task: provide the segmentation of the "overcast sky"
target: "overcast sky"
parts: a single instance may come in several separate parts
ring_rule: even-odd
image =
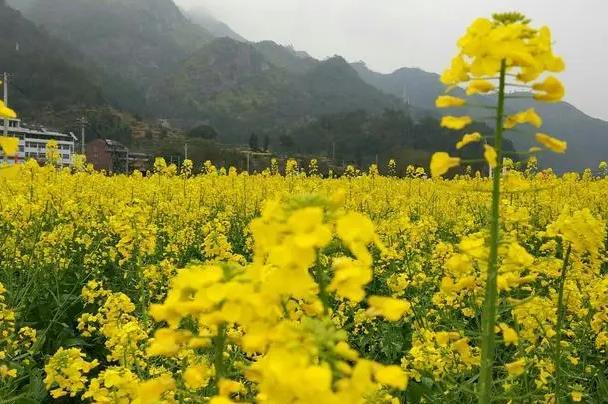
[[[561,76],[566,86],[567,100],[591,116],[608,119],[608,104],[605,99],[608,88],[608,0],[175,0],[185,9],[201,5],[247,39],[255,41],[268,39],[306,51],[318,59],[338,54],[350,61],[364,60],[371,69],[387,73],[401,67],[419,67],[425,70],[440,73],[456,53],[455,42],[470,22],[478,16],[489,16],[492,12],[518,10],[532,18],[534,24],[548,25],[552,28],[556,53],[564,57],[568,69]]]

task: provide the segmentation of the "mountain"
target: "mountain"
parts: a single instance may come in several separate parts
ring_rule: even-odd
[[[28,11],[33,5],[37,0],[6,0],[7,5],[12,8],[16,10],[23,12],[21,13]]]
[[[248,42],[246,39],[234,31],[226,24],[216,19],[209,11],[202,7],[196,7],[191,9],[184,14],[194,23],[199,25],[208,31],[212,35],[217,38],[227,37],[240,42]]]
[[[196,52],[172,74],[151,88],[149,103],[156,106],[155,113],[178,119],[210,123],[218,129],[224,141],[244,141],[251,131],[267,132],[280,132],[309,121],[316,116],[362,109],[367,111],[378,112],[386,108],[401,108],[402,104],[395,97],[385,94],[364,82],[344,59],[335,57],[322,62],[306,60],[286,49],[281,50],[277,45],[241,43],[225,37],[213,41]],[[278,54],[296,59],[306,67],[277,62],[287,60],[280,57],[268,57],[268,49]]]
[[[80,54],[64,43],[51,37],[22,16],[20,12],[8,7],[4,0],[0,0],[0,25],[3,29],[0,39],[0,63],[3,70],[11,73],[9,84],[9,104],[19,112],[20,116],[43,123],[50,124],[58,121],[58,117],[65,114],[72,115],[83,109],[102,105],[106,103],[97,77],[89,72],[85,66],[78,62],[83,58]]]
[[[14,106],[46,119],[53,119],[59,110],[82,109],[89,105],[108,104],[116,109],[135,112],[151,121],[167,117],[184,129],[203,124],[210,124],[219,132],[221,141],[244,143],[252,131],[276,137],[289,136],[315,138],[308,129],[320,123],[324,117],[333,116],[342,125],[348,113],[363,111],[371,115],[356,129],[367,139],[361,143],[371,149],[379,145],[419,147],[421,140],[374,141],[367,131],[369,127],[383,128],[387,120],[375,117],[385,110],[406,111],[414,121],[422,122],[428,116],[437,118],[442,111],[435,110],[434,99],[445,90],[436,74],[413,68],[403,68],[389,74],[376,73],[361,62],[349,64],[339,56],[319,61],[306,53],[271,41],[249,42],[205,11],[199,10],[186,15],[170,0],[8,0],[38,26],[30,23],[0,0],[5,14],[3,28],[8,31],[0,41],[3,50],[2,57],[8,56],[7,69],[16,72]],[[569,148],[565,156],[540,155],[541,164],[561,171],[595,167],[599,161],[607,158],[604,151],[608,148],[608,123],[588,116],[568,103],[542,105],[519,99],[510,101],[512,112],[535,105],[545,120],[542,131],[568,140]],[[533,143],[531,128],[521,128],[520,132],[508,134],[518,149],[525,149]],[[311,142],[306,139],[292,139],[304,150],[311,150]],[[480,119],[485,111],[467,110]],[[478,101],[483,104],[494,102],[481,96]],[[401,122],[402,118],[391,116],[395,120]]]
[[[261,53],[270,63],[278,67],[284,68],[290,72],[298,74],[309,72],[314,67],[318,65],[319,61],[313,58],[305,52],[297,51],[290,47],[283,46],[269,40],[258,42],[253,44],[257,51]]]
[[[588,116],[569,103],[563,102],[554,104],[538,103],[528,99],[509,99],[510,113],[534,107],[543,119],[543,125],[538,131],[552,135],[568,142],[568,149],[564,155],[547,152],[539,155],[539,161],[543,167],[551,167],[561,172],[566,171],[581,171],[587,168],[596,169],[600,161],[608,161],[608,122]],[[526,149],[534,144],[533,134],[537,132],[529,128],[521,133],[513,132],[508,135],[518,149]]]
[[[195,50],[213,38],[209,32],[188,20],[171,0],[37,0],[26,12],[27,17],[38,24],[43,26],[53,35],[69,43],[107,72],[136,84],[143,92],[148,85],[176,67]]]
[[[540,166],[553,168],[560,172],[573,170],[580,171],[586,168],[596,169],[599,162],[608,159],[608,122],[590,117],[567,102],[549,104],[536,102],[531,99],[509,99],[507,113],[512,113],[534,107],[543,118],[544,123],[540,131],[545,132],[568,142],[568,149],[565,155],[556,155],[552,153],[542,153],[539,157]],[[426,110],[436,115],[440,113],[435,107],[434,102],[436,97],[445,91],[445,86],[439,82],[439,75],[414,68],[401,68],[389,74],[376,73],[367,68],[363,62],[351,64],[364,81],[384,92],[399,97],[414,107]],[[533,136],[535,131],[528,127],[521,127],[518,132],[508,132],[507,136],[511,139],[518,150],[526,150],[534,144]],[[470,109],[465,112],[481,119],[488,114],[486,110]],[[476,97],[477,102],[484,105],[493,105],[495,102],[492,97]],[[463,95],[462,89],[455,89],[456,95]]]
[[[439,80],[439,76],[422,70],[417,68],[401,68],[390,74],[383,74],[368,69],[364,62],[357,62],[351,64],[363,80],[369,84],[388,94],[394,95],[414,106],[428,110],[435,110],[435,100],[437,96],[445,91],[445,87]]]

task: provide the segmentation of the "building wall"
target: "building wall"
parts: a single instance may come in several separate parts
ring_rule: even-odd
[[[56,140],[58,145],[59,159],[59,163],[63,166],[69,166],[72,164],[72,160],[74,145],[74,141],[52,139],[50,136],[48,139],[30,138],[22,133],[14,132],[9,131],[8,135],[18,137],[20,140],[17,155],[14,157],[4,157],[0,150],[0,160],[11,164],[19,162],[23,162],[29,159],[33,159],[44,165],[46,161],[46,145],[51,140]]]
[[[109,172],[113,170],[113,157],[107,148],[106,142],[102,139],[97,139],[90,142],[86,145],[86,157],[88,162],[92,164],[96,170],[105,170]]]

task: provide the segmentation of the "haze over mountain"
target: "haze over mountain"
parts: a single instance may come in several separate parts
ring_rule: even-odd
[[[227,37],[240,42],[248,42],[246,39],[234,31],[226,24],[218,20],[207,10],[201,7],[197,7],[184,12],[191,20],[193,22],[203,27],[216,38],[220,38]]]
[[[91,65],[85,66],[82,62],[82,54],[60,41],[50,37],[25,18],[17,11],[7,6],[4,1],[0,1],[0,25],[3,29],[0,39],[0,65],[2,70],[11,73],[9,97],[10,105],[29,118],[49,124],[56,122],[54,118],[57,114],[64,114],[73,109],[104,105],[105,101],[100,84],[101,74]]]
[[[171,0],[40,0],[31,4],[25,13],[28,18],[47,29],[50,34],[62,39],[110,73],[136,84],[145,92],[145,87],[178,66],[186,57],[199,47],[213,39],[212,35],[202,27],[188,20]]]
[[[543,118],[543,126],[537,131],[530,127],[520,127],[518,132],[507,132],[507,136],[511,139],[518,150],[525,150],[534,145],[533,135],[538,131],[549,133],[568,142],[568,149],[565,155],[556,155],[552,153],[543,153],[538,158],[544,167],[554,167],[560,170],[578,170],[597,167],[597,162],[608,159],[608,122],[587,115],[569,103],[564,102],[548,104],[536,102],[531,99],[509,99],[507,113],[512,113],[534,107]],[[434,100],[445,91],[445,87],[440,83],[438,75],[426,72],[419,69],[401,68],[390,74],[382,74],[371,71],[362,63],[353,64],[363,80],[387,93],[403,97],[414,106],[431,111],[435,109]],[[477,97],[480,104],[494,105],[494,98],[489,97]],[[482,119],[486,111],[470,109],[467,112]]]
[[[444,89],[436,74],[405,67],[388,74],[373,72],[362,62],[350,64],[338,56],[323,60],[314,59],[307,53],[269,41],[251,43],[205,11],[196,9],[185,14],[170,0],[11,0],[37,28],[4,5],[0,1],[7,19],[14,18],[27,30],[5,38],[4,46],[7,50],[23,37],[36,36],[40,48],[51,49],[56,57],[45,57],[62,65],[61,69],[73,69],[76,85],[63,91],[45,92],[42,87],[33,89],[26,98],[43,100],[56,110],[73,108],[84,103],[95,105],[111,104],[117,109],[140,114],[150,121],[164,117],[185,130],[201,124],[210,125],[218,131],[220,142],[245,143],[252,132],[270,137],[275,148],[329,155],[337,141],[345,159],[368,160],[374,156],[407,155],[407,149],[420,156],[435,149],[453,149],[453,139],[438,127],[438,114],[433,101]],[[608,123],[588,116],[567,103],[535,105],[545,119],[544,131],[569,141],[567,156],[542,156],[542,162],[561,171],[597,166],[598,161],[608,158]],[[50,70],[34,63],[28,66],[7,65],[24,76],[50,77]],[[44,56],[45,49],[34,49],[26,59],[24,51],[3,53],[17,60],[28,60],[37,52]],[[520,132],[512,138],[518,148],[529,147],[531,137]],[[52,79],[54,86],[68,86],[62,74]],[[518,99],[517,108],[527,108],[532,104]],[[347,127],[353,133],[350,147]],[[67,95],[83,92],[83,98]],[[423,130],[431,141],[424,142]],[[43,110],[42,103],[33,109]]]

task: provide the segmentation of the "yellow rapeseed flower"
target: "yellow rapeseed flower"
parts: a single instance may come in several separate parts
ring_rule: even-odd
[[[487,145],[484,145],[484,157],[488,164],[491,168],[495,168],[497,165],[497,153],[493,146]]]
[[[441,176],[447,172],[451,168],[459,166],[461,159],[457,157],[451,157],[448,153],[444,152],[438,152],[433,154],[430,164],[430,168],[432,177],[437,177]]]
[[[485,80],[473,80],[468,86],[466,90],[466,94],[470,96],[471,95],[481,93],[487,93],[496,89],[496,86],[492,82]]]
[[[558,79],[553,76],[549,76],[542,82],[536,83],[532,86],[533,90],[537,91],[534,95],[534,99],[545,102],[557,102],[561,101],[564,96],[565,92],[564,86]]]
[[[407,387],[408,379],[406,374],[401,367],[395,365],[387,366],[379,365],[374,366],[374,378],[380,383],[384,385],[402,390],[405,390]]]
[[[460,107],[466,104],[466,100],[462,99],[462,98],[446,95],[441,95],[436,99],[435,104],[437,108],[443,108]]]
[[[206,386],[209,382],[214,373],[212,368],[205,364],[198,364],[196,365],[192,365],[187,368],[183,375],[183,379],[187,387],[193,389],[199,389]]]
[[[519,341],[518,335],[516,331],[505,323],[500,323],[498,327],[502,332],[504,341],[506,346],[513,345],[518,345],[518,341]]]
[[[469,77],[468,73],[469,69],[462,55],[458,55],[452,59],[450,68],[445,70],[440,79],[443,84],[448,85],[455,85],[463,81],[467,81]]]
[[[570,394],[571,397],[573,402],[581,402],[583,397],[583,393],[582,392],[577,390],[573,390]]]
[[[503,125],[505,129],[510,129],[514,127],[518,124],[528,123],[538,128],[542,126],[542,119],[536,112],[534,108],[529,109],[515,114],[510,116],[506,117]]]
[[[458,116],[460,117],[452,116],[444,116],[441,121],[441,126],[451,129],[458,130],[462,129],[466,126],[472,123],[472,118],[469,116]]]
[[[543,133],[536,133],[535,137],[537,141],[548,149],[556,153],[560,153],[562,154],[566,152],[567,148],[567,142],[555,138]]]
[[[381,316],[390,321],[398,321],[404,315],[411,312],[411,305],[407,300],[380,296],[370,296],[368,299],[369,308],[367,312],[369,316]]]
[[[510,376],[516,377],[524,373],[526,365],[526,361],[523,358],[516,361],[505,364],[505,368]]]
[[[221,379],[218,383],[219,395],[228,397],[233,394],[243,391],[244,387],[240,382],[229,379]]]
[[[355,302],[361,301],[365,295],[364,286],[371,281],[373,276],[371,268],[363,262],[346,257],[339,257],[334,262],[333,266],[334,272],[334,276],[328,288],[329,291],[334,292],[339,296],[343,297]]]
[[[11,157],[16,155],[18,150],[19,144],[19,139],[15,137],[0,136],[0,148],[3,152],[5,156]]]
[[[8,108],[4,102],[0,100],[0,118],[16,119],[17,115],[13,109]]]
[[[476,132],[469,134],[465,134],[461,140],[456,144],[456,149],[460,149],[467,145],[471,143],[478,142],[482,139],[482,135],[478,132]]]
[[[220,396],[215,396],[210,399],[209,404],[235,404],[235,402],[230,399],[226,397]]]
[[[154,379],[148,380],[139,385],[137,393],[139,402],[143,404],[147,403],[151,404],[156,403],[161,399],[162,395],[168,391],[175,389],[175,382],[170,375],[164,374]]]

